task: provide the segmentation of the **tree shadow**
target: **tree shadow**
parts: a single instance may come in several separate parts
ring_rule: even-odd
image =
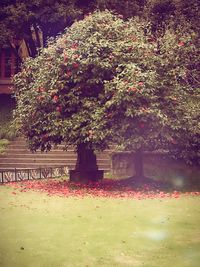
[[[162,181],[153,179],[148,177],[144,177],[141,179],[137,177],[129,177],[131,178],[115,179],[106,179],[106,178],[98,182],[91,182],[85,183],[83,184],[78,182],[76,183],[68,181],[67,182],[67,186],[70,188],[75,189],[79,188],[80,189],[97,189],[107,191],[119,191],[123,192],[127,190],[132,191],[140,191],[147,192],[151,191],[156,192],[162,191],[168,193],[168,192],[177,191],[181,193],[190,192],[200,192],[200,181],[193,182],[189,181],[185,181],[184,179],[180,180],[170,181]]]

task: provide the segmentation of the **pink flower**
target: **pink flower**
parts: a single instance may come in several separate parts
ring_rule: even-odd
[[[145,123],[144,122],[140,122],[139,124],[139,128],[142,129],[145,127]]]
[[[181,40],[178,44],[178,46],[184,46],[186,44],[182,41]]]
[[[173,144],[177,144],[177,141],[176,140],[172,138],[171,143]]]
[[[71,48],[73,49],[77,49],[78,45],[79,44],[73,43],[75,44],[72,44]]]
[[[137,39],[136,35],[132,35],[131,38],[133,41],[136,41]]]
[[[62,109],[59,105],[56,109],[56,111],[61,112]]]
[[[38,96],[37,99],[40,103],[44,98],[43,96]]]
[[[73,67],[76,68],[80,67],[79,66],[79,64],[77,63],[73,63]]]
[[[138,86],[142,87],[144,85],[143,82],[139,82],[138,85]]]
[[[73,74],[69,71],[67,71],[66,74],[66,75],[68,78]]]
[[[135,87],[131,87],[128,89],[131,93],[132,90],[132,92],[136,92],[137,90],[137,88]]]
[[[53,98],[53,102],[57,102],[59,98],[56,94]]]
[[[68,59],[68,56],[66,55],[64,55],[64,61],[65,63]]]
[[[172,97],[170,98],[174,101],[177,101],[177,98],[176,97]]]

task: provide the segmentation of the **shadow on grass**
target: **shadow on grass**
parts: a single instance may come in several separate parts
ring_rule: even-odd
[[[87,188],[94,189],[96,188],[111,191],[122,191],[122,192],[127,189],[135,191],[143,191],[143,192],[151,190],[154,191],[161,191],[170,192],[175,190],[181,192],[188,192],[199,191],[200,193],[200,180],[193,181],[189,181],[182,177],[178,177],[173,180],[167,181],[156,180],[148,177],[149,178],[146,177],[141,180],[139,178],[133,177],[129,177],[131,178],[115,179],[103,179],[102,181],[95,183],[91,182],[86,184],[70,182],[71,181],[66,181],[67,184],[72,188]]]

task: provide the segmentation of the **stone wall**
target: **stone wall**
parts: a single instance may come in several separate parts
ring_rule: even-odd
[[[112,175],[113,175],[119,178],[125,178],[134,176],[135,172],[134,165],[133,157],[133,153],[128,151],[126,152],[113,152],[111,155],[111,169]]]
[[[131,177],[135,175],[134,158],[134,153],[129,151],[117,151],[112,153],[111,154],[111,174],[116,177],[121,178],[126,178]],[[166,153],[162,153],[155,151],[157,152],[145,152],[143,156],[144,163],[149,162],[151,162],[151,164],[161,164],[161,162],[165,162],[167,158],[169,160],[168,155],[167,157]]]

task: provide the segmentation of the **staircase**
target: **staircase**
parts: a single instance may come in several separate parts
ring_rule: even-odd
[[[11,141],[3,155],[0,155],[0,169],[14,169],[12,168],[21,169],[42,168],[47,167],[66,166],[70,169],[74,169],[76,163],[77,155],[74,151],[73,148],[69,148],[68,151],[63,151],[63,145],[59,145],[58,147],[53,149],[49,152],[42,152],[38,151],[33,153],[28,150],[27,145],[24,139],[18,138],[17,140]],[[108,150],[101,153],[97,153],[97,163],[100,170],[104,170],[105,172],[109,171],[111,166],[111,162],[109,154],[109,150]]]

